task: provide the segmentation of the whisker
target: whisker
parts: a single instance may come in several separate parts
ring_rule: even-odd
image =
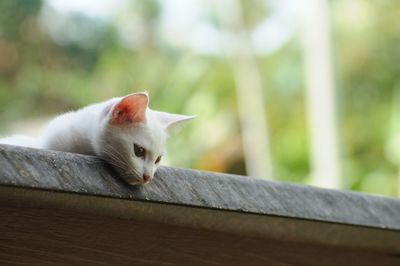
[[[131,179],[134,177],[139,179],[142,175],[138,170],[131,167],[129,167],[129,163],[127,160],[126,155],[123,155],[120,150],[119,150],[115,147],[104,141],[100,143],[103,145],[102,153],[103,153],[102,157],[105,157],[110,164],[111,165],[117,169],[120,176],[127,179]]]

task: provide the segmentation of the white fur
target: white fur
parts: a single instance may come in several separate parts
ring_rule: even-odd
[[[112,113],[117,104],[121,102],[125,97],[111,99],[101,103],[91,105],[77,111],[66,113],[57,117],[50,122],[41,138],[37,139],[23,136],[16,136],[0,139],[0,143],[70,152],[99,156],[109,162],[125,180],[131,184],[145,184],[144,175],[148,176],[152,179],[159,165],[155,163],[157,157],[164,155],[166,147],[166,141],[168,134],[168,129],[173,125],[194,118],[190,116],[185,116],[159,112],[146,108],[146,122],[126,125],[113,125],[110,121]],[[146,149],[146,157],[142,158],[135,156],[134,149],[134,143]]]
[[[23,146],[35,148],[40,148],[40,140],[32,137],[21,135],[14,135],[12,136],[0,139],[0,143],[5,144],[17,146]]]

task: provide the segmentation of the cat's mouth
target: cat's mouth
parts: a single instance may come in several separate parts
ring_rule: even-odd
[[[130,177],[132,178],[128,177],[124,177],[124,180],[130,185],[144,185],[146,184],[150,182],[148,181],[144,181],[143,179],[135,177],[135,176]]]

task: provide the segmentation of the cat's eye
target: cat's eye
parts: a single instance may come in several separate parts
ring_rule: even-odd
[[[158,156],[155,162],[155,164],[157,164],[161,161],[162,157],[163,156]]]
[[[136,144],[134,144],[134,152],[137,157],[139,157],[144,158],[146,154],[146,150],[142,147]]]

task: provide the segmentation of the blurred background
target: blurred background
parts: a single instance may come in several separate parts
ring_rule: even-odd
[[[339,0],[225,0],[218,1],[194,0],[145,1],[135,0],[1,0],[0,6],[0,134],[23,133],[37,136],[52,116],[96,102],[138,91],[149,90],[152,109],[198,116],[177,135],[170,138],[167,165],[239,174],[327,187],[361,191],[386,195],[400,195],[400,26],[400,2],[396,0],[375,1],[355,0],[351,1]]]

